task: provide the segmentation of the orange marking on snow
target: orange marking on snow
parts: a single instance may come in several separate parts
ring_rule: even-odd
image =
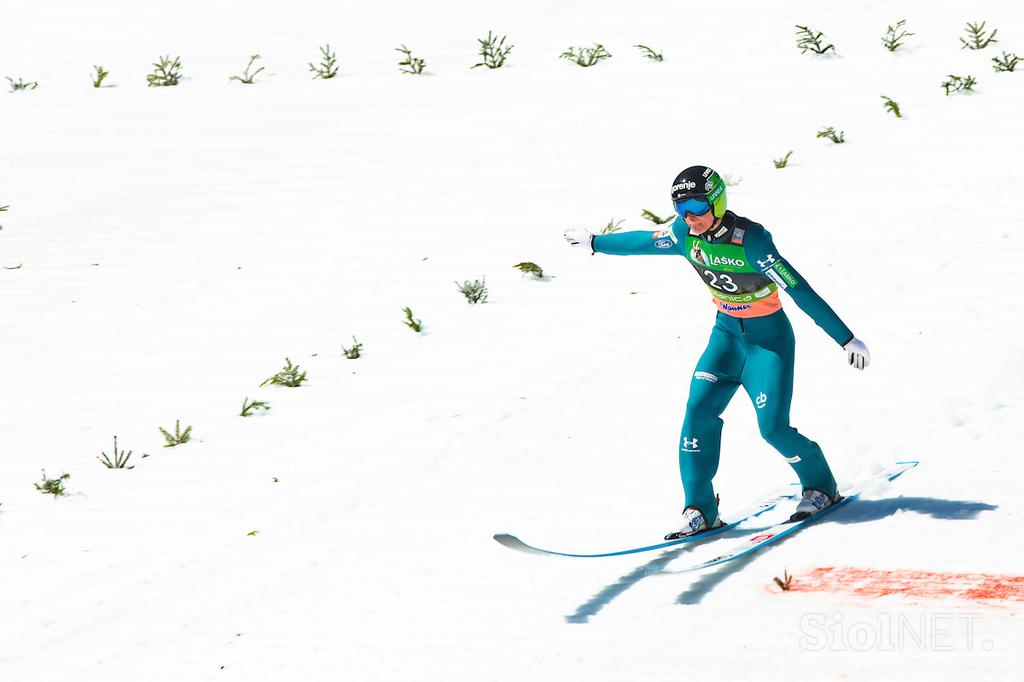
[[[979,573],[936,572],[900,569],[885,570],[844,567],[825,567],[815,569],[806,575],[794,577],[789,590],[796,592],[841,592],[867,597],[878,597],[896,594],[921,598],[941,598],[952,597],[975,601],[1005,601],[1024,602],[1024,576],[1013,576]]]

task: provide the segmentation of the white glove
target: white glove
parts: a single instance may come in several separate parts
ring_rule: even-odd
[[[843,347],[847,352],[849,364],[857,369],[862,370],[866,368],[870,362],[870,354],[866,345],[855,337]]]
[[[594,254],[593,243],[594,234],[585,229],[570,228],[562,234],[571,247],[581,247],[587,249],[590,254]]]

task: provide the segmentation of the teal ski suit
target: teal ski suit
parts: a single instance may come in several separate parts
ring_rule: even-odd
[[[592,245],[595,252],[616,255],[672,255],[686,258],[711,292],[718,314],[706,349],[698,361],[691,382],[679,447],[679,465],[685,496],[685,506],[699,508],[709,523],[718,517],[718,505],[712,482],[719,463],[723,411],[741,385],[754,405],[762,437],[785,457],[796,473],[802,486],[835,495],[837,485],[820,447],[790,425],[789,417],[793,387],[795,340],[792,327],[780,304],[778,289],[785,289],[798,306],[842,347],[855,337],[853,333],[789,262],[779,254],[767,229],[727,210],[720,225],[699,236],[690,235],[686,223],[678,216],[669,228],[653,232],[640,231],[594,236]]]

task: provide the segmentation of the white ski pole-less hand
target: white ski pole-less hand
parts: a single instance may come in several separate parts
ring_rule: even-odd
[[[585,248],[590,254],[594,254],[593,243],[594,234],[584,229],[570,228],[562,234],[571,247],[576,247]]]
[[[870,353],[865,343],[855,337],[843,347],[847,352],[849,364],[857,369],[862,370],[866,368],[870,362]]]

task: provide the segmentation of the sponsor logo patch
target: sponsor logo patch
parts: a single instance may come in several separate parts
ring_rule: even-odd
[[[712,383],[716,383],[718,381],[718,377],[711,373],[702,371],[698,371],[693,374],[695,379],[707,381]]]
[[[672,239],[658,239],[654,244],[655,247],[661,249],[667,249],[672,248],[673,244]]]
[[[734,229],[734,230],[732,235],[730,239],[731,243],[738,245],[742,245],[744,239],[745,233],[745,229],[738,227]]]
[[[688,453],[697,453],[701,452],[699,445],[699,438],[695,438],[683,437],[683,444],[681,450]]]
[[[681,190],[690,190],[696,188],[696,183],[689,180],[684,180],[683,182],[676,184],[672,188],[673,192]]]
[[[785,457],[785,461],[789,463],[797,463],[801,461],[801,459],[798,455],[793,457]]]
[[[721,308],[727,311],[741,311],[750,309],[752,306],[746,304],[735,306],[723,302],[719,304],[723,307]]]
[[[764,261],[758,259],[757,262],[758,266],[763,270],[773,266],[772,265],[776,262],[776,260],[773,255],[769,253]]]
[[[755,399],[755,403],[758,409],[764,408],[768,400],[768,396],[763,392],[762,392],[757,395]]]
[[[765,275],[770,279],[779,287],[783,289],[789,288],[787,284],[778,273],[771,269],[764,271]]]
[[[781,262],[779,262],[774,265],[773,269],[787,282],[789,286],[793,287],[797,286],[798,282],[795,278]]]

